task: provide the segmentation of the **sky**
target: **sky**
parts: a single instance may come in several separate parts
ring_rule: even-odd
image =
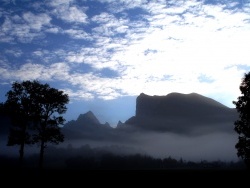
[[[38,80],[43,83],[48,83],[52,87],[62,90],[70,96],[67,113],[65,115],[66,120],[76,119],[78,115],[91,110],[102,123],[109,122],[111,126],[115,126],[119,120],[124,121],[135,114],[136,97],[142,92],[151,95],[166,95],[172,92],[187,93],[197,93],[214,99],[231,108],[235,106],[231,103],[240,95],[239,86],[245,73],[250,72],[250,55],[249,51],[250,37],[250,0],[205,0],[201,1],[191,0],[187,1],[159,0],[48,0],[41,1],[19,0],[0,0],[0,102],[4,102],[6,92],[11,89],[11,85],[14,81],[33,80]]]

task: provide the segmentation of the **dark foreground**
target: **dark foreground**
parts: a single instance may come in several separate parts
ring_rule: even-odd
[[[47,160],[42,170],[37,167],[37,157],[34,158],[30,157],[25,160],[22,168],[18,164],[18,160],[4,157],[1,158],[0,163],[0,182],[5,183],[9,186],[14,185],[19,187],[23,185],[32,187],[43,186],[46,188],[53,184],[57,187],[68,185],[68,187],[72,188],[76,187],[71,185],[77,184],[77,187],[84,187],[91,185],[91,187],[98,185],[104,186],[104,185],[120,187],[125,185],[131,187],[135,183],[138,185],[149,185],[157,188],[162,186],[166,187],[171,184],[176,185],[197,185],[200,187],[207,187],[207,185],[216,186],[219,184],[223,186],[228,185],[242,185],[249,184],[250,172],[242,162],[236,163],[210,162],[201,162],[197,163],[189,162],[182,162],[169,158],[162,160],[152,158],[138,155],[123,157],[109,155],[97,159],[93,158],[73,157],[68,159],[54,158]],[[161,184],[160,186],[156,185]]]
[[[154,170],[97,170],[63,169],[46,169],[42,170],[34,169],[1,169],[1,182],[10,186],[19,186],[33,187],[42,186],[46,188],[53,185],[54,186],[59,187],[67,185],[71,188],[81,185],[80,187],[85,187],[89,185],[96,186],[101,185],[99,186],[109,185],[117,187],[124,186],[131,186],[135,184],[140,186],[145,185],[151,185],[154,187],[158,187],[162,186],[166,187],[171,184],[184,186],[197,185],[200,187],[215,186],[221,185],[223,186],[227,185],[229,186],[234,185],[239,186],[249,184],[250,175],[250,171],[243,169],[230,170],[200,169],[176,169]]]
[[[115,184],[120,187],[120,186],[129,185],[132,183],[136,183],[139,185],[148,185],[146,184],[156,185],[160,183],[167,187],[168,184],[173,183],[176,185],[195,185],[193,184],[204,186],[211,185],[215,186],[219,184],[222,185],[244,185],[249,182],[250,176],[250,171],[246,169],[220,169],[222,170],[214,169],[176,169],[154,170],[97,170],[63,169],[45,169],[41,170],[35,169],[6,169],[2,170],[1,179],[8,182],[8,185],[16,185],[17,181],[19,186],[28,184],[36,186],[30,182],[37,182],[39,186],[44,185],[44,186],[55,185],[64,185],[70,183],[70,185],[79,184],[83,186],[87,184],[91,183],[91,187],[97,185],[104,185]]]

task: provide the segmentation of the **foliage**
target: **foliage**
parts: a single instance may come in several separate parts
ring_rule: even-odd
[[[11,146],[16,145],[20,145],[20,158],[24,157],[23,156],[24,148],[24,144],[29,144],[40,143],[40,162],[42,165],[44,151],[47,142],[58,144],[64,141],[64,137],[60,130],[59,125],[63,124],[65,120],[61,114],[65,113],[67,109],[66,105],[69,101],[68,95],[59,90],[52,88],[47,84],[42,84],[36,80],[32,81],[14,82],[12,85],[12,89],[6,93],[7,99],[4,104],[4,108],[11,119],[11,124],[12,124],[7,145]]]
[[[245,73],[244,78],[243,78],[239,88],[241,92],[241,96],[239,96],[237,101],[233,101],[233,103],[236,107],[236,108],[239,113],[239,119],[234,123],[235,125],[235,129],[234,129],[239,135],[238,139],[238,143],[235,146],[237,150],[237,155],[243,159],[248,167],[250,167],[250,72],[246,74]]]

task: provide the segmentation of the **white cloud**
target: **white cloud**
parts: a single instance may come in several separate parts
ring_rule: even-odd
[[[130,95],[137,95],[141,92],[152,94],[164,95],[171,92],[177,92],[188,93],[195,92],[214,97],[225,96],[232,99],[239,95],[238,86],[245,70],[238,70],[236,65],[247,65],[250,58],[246,45],[250,42],[249,25],[245,21],[250,16],[243,13],[224,10],[220,7],[217,8],[212,5],[202,5],[202,8],[193,8],[194,4],[186,3],[187,11],[181,16],[175,15],[185,11],[172,10],[171,15],[166,6],[155,4],[149,7],[151,12],[156,13],[148,19],[148,26],[142,22],[140,27],[136,27],[133,23],[129,23],[130,29],[125,38],[118,40],[108,37],[101,37],[96,38],[96,44],[97,48],[82,49],[79,53],[72,52],[68,59],[71,62],[85,63],[89,64],[94,68],[100,69],[105,67],[109,67],[119,72],[120,77],[109,79],[100,78],[98,75],[84,75],[84,79],[80,75],[71,78],[81,85],[85,85],[86,89],[95,93],[105,99],[109,97],[113,98],[123,93]],[[104,13],[91,20],[104,24],[110,20],[114,20],[114,16]],[[214,82],[203,82],[199,79],[202,74]],[[108,54],[109,59],[106,54],[110,48],[114,51]],[[146,54],[144,53],[148,50],[155,52]],[[231,100],[224,102],[230,106]],[[113,33],[106,33],[107,36],[113,35]],[[86,80],[81,84],[80,80]],[[101,86],[105,86],[106,90]]]
[[[136,27],[131,29],[126,43],[120,46],[120,50],[113,53],[111,60],[119,62],[116,70],[122,70],[119,86],[124,93],[135,94],[143,91],[150,94],[164,94],[175,91],[187,93],[192,92],[196,92],[215,97],[214,93],[222,95],[226,92],[230,93],[230,97],[239,95],[238,86],[243,75],[243,70],[238,70],[235,65],[245,65],[249,64],[250,55],[246,50],[248,49],[246,45],[250,42],[250,25],[244,21],[249,19],[249,15],[238,11],[224,10],[222,7],[213,5],[201,5],[196,2],[199,7],[193,8],[194,4],[185,3],[186,13],[181,16],[175,15],[185,11],[182,8],[178,9],[171,9],[161,4],[152,4],[148,8],[155,16],[150,17],[149,22],[150,27],[141,27],[139,32]],[[201,83],[198,78],[202,73],[215,81],[212,83]],[[157,52],[146,56],[144,54],[146,49],[151,49]],[[171,80],[164,80],[165,75],[173,75]],[[228,70],[227,66],[234,66]],[[112,46],[112,41],[107,42]]]
[[[87,23],[87,16],[83,10],[84,10],[84,7],[79,8],[72,3],[75,1],[71,0],[65,0],[61,1],[59,0],[55,0],[57,1],[52,1],[47,4],[55,9],[53,9],[52,13],[55,15],[60,19],[61,19],[67,22],[74,23]]]
[[[95,16],[91,19],[91,21],[99,24],[99,26],[94,28],[93,27],[93,31],[97,33],[97,35],[112,36],[118,33],[126,33],[128,29],[128,23],[129,23],[127,19],[123,19],[121,18],[117,19],[114,15],[104,12],[100,14]]]
[[[110,0],[97,0],[102,3],[107,3],[109,11],[113,13],[119,13],[124,11],[125,10],[136,8],[140,8],[141,7],[145,4],[147,4],[147,0],[114,0],[116,1]]]
[[[87,15],[82,11],[78,8],[76,7],[69,7],[69,9],[68,10],[64,10],[60,11],[60,16],[61,16],[60,18],[66,21],[71,22],[75,22],[86,23],[87,21]]]
[[[67,78],[68,76],[69,67],[66,64],[62,63],[57,63],[53,64],[48,67],[40,64],[39,64],[28,63],[24,64],[20,67],[15,69],[9,70],[4,68],[0,68],[0,72],[2,77],[2,79],[17,80],[32,80],[36,79],[43,80],[51,80],[52,78],[55,79],[59,80],[62,78]]]
[[[60,32],[60,29],[56,27],[53,27],[49,28],[45,30],[46,32],[56,34]]]
[[[34,50],[34,55],[42,58],[48,55],[60,56],[63,63],[52,63],[47,66],[39,64],[26,64],[10,71],[1,67],[0,72],[4,79],[27,78],[56,79],[73,85],[76,90],[66,89],[72,97],[90,99],[94,97],[102,98],[106,100],[116,98],[122,95],[137,95],[142,92],[154,95],[165,95],[171,92],[189,93],[194,92],[217,98],[229,105],[239,94],[239,85],[244,72],[249,71],[238,66],[249,65],[250,55],[248,45],[250,41],[250,22],[249,7],[237,8],[235,4],[222,5],[224,4],[210,5],[206,4],[202,1],[167,1],[152,1],[148,3],[141,1],[116,1],[103,0],[100,2],[108,2],[113,9],[119,3],[124,4],[123,8],[116,11],[117,12],[136,7],[140,8],[149,13],[144,16],[140,15],[140,19],[132,19],[126,14],[120,17],[110,12],[103,12],[90,18],[88,22],[96,26],[88,31],[80,27],[80,23],[87,23],[88,19],[84,8],[80,9],[73,1],[51,1],[50,5],[53,9],[52,13],[75,27],[62,31],[59,27],[50,25],[51,19],[44,14],[27,13],[20,17],[7,17],[1,27],[4,34],[3,40],[13,40],[14,36],[20,39],[33,39],[39,34],[31,31],[42,31],[46,25],[45,31],[53,33],[61,32],[75,39],[91,40],[91,44],[85,46],[80,43],[79,47],[61,51],[46,53],[41,50]],[[109,68],[118,75],[114,77],[104,76],[99,73],[103,68]],[[73,69],[80,67],[82,63],[90,66],[92,72],[87,73],[81,70],[73,71]],[[205,82],[202,77],[209,78],[210,82]],[[23,21],[29,24],[24,26]],[[232,11],[229,7],[235,7]],[[33,16],[35,19],[27,19]]]
[[[0,68],[1,79],[16,80],[32,80],[37,79],[45,81],[59,80],[64,82],[66,81],[71,84],[80,88],[82,90],[77,90],[73,92],[71,89],[65,89],[70,96],[71,97],[77,99],[81,98],[84,99],[92,99],[96,94],[98,98],[111,99],[115,98],[121,95],[115,91],[117,88],[112,85],[112,79],[108,78],[101,78],[91,73],[82,74],[76,73],[71,73],[70,67],[64,63],[54,63],[49,66],[45,66],[40,64],[27,63],[18,68],[10,70],[4,68]],[[36,54],[40,54],[39,52],[35,52]],[[91,93],[96,93],[94,94]]]
[[[20,42],[30,42],[34,39],[43,35],[42,29],[45,27],[50,26],[50,23],[51,19],[48,15],[44,13],[38,14],[34,14],[30,12],[26,12],[22,16],[15,15],[11,17],[10,16],[6,16],[4,21],[1,27],[2,35],[3,39],[0,41],[5,42],[9,42],[14,41],[16,37]]]
[[[54,1],[49,1],[49,5],[53,7],[64,6],[70,6],[68,5],[74,1],[75,0],[52,0]]]
[[[94,95],[85,91],[79,90],[75,91],[74,89],[74,91],[70,89],[65,89],[63,90],[67,95],[68,93],[68,95],[71,99],[78,100],[90,100],[94,99]]]
[[[43,57],[46,52],[45,52],[42,50],[37,50],[33,52],[33,55],[41,57]]]
[[[92,39],[89,35],[89,34],[82,30],[72,29],[67,29],[69,30],[64,30],[64,33],[68,34],[71,38],[78,39],[92,40]]]
[[[24,13],[23,16],[22,16],[26,23],[29,25],[30,29],[33,29],[37,31],[41,31],[42,27],[45,25],[49,25],[51,20],[51,18],[46,14],[45,13],[39,14],[36,15],[30,12],[26,12],[28,13]]]

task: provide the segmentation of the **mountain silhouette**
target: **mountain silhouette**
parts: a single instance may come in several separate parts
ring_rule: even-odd
[[[196,93],[185,94],[177,93],[173,93],[163,96],[158,96],[156,95],[152,96],[142,93],[136,98],[136,111],[135,115],[124,122],[119,121],[116,128],[112,128],[107,122],[105,124],[101,124],[92,111],[89,111],[84,114],[80,114],[78,118],[67,123],[63,128],[64,133],[70,138],[102,138],[125,137],[122,133],[126,132],[128,133],[132,131],[147,131],[168,132],[191,135],[200,135],[215,132],[221,132],[234,133],[234,122],[237,118],[237,112],[235,108],[230,108],[208,97],[206,97]]]
[[[215,115],[219,113],[223,113],[227,111],[231,111],[231,109],[212,99],[195,93],[188,94],[172,93],[165,96],[150,96],[143,93],[137,97],[136,102],[136,116],[148,116],[146,115],[155,116],[178,116],[178,117],[190,115],[191,116],[196,116],[203,115],[201,116],[211,115]]]
[[[97,147],[106,148],[105,150],[117,152],[116,147],[121,148],[128,148],[123,153],[134,153],[137,151],[142,154],[148,154],[155,157],[165,157],[170,155],[178,158],[182,157],[189,160],[199,160],[203,159],[210,160],[216,159],[231,160],[236,160],[237,156],[235,148],[235,144],[238,136],[234,130],[234,122],[238,116],[236,109],[228,107],[212,99],[196,93],[187,94],[173,93],[163,96],[152,96],[142,93],[136,98],[135,105],[135,115],[124,122],[118,121],[117,127],[113,128],[107,123],[101,123],[91,110],[80,114],[76,120],[71,120],[64,125],[61,130],[65,138],[64,143],[59,145],[66,146],[70,145],[76,148],[88,143],[91,147]],[[7,147],[6,142],[8,137],[7,124],[2,131],[6,133],[2,136],[1,147]],[[1,125],[9,123],[2,117]]]
[[[93,113],[92,111],[88,111],[88,112],[84,114],[80,114],[78,118],[77,117],[77,122],[79,122],[83,124],[92,125],[99,125],[100,123],[99,121]]]
[[[200,134],[208,132],[219,131],[233,132],[233,124],[237,117],[237,111],[233,108],[229,108],[222,104],[210,98],[201,95],[196,93],[187,94],[175,93],[171,93],[165,96],[151,96],[141,93],[136,100],[136,114],[125,122],[126,125],[131,125],[138,128],[150,130],[161,131],[165,132],[166,131],[178,133],[191,133]]]
[[[77,119],[78,120],[72,120],[65,124],[63,128],[62,129],[63,134],[64,134],[66,139],[90,139],[99,140],[106,139],[112,131],[113,128],[110,126],[108,122],[101,124],[92,111],[88,111],[88,112],[79,115]]]

